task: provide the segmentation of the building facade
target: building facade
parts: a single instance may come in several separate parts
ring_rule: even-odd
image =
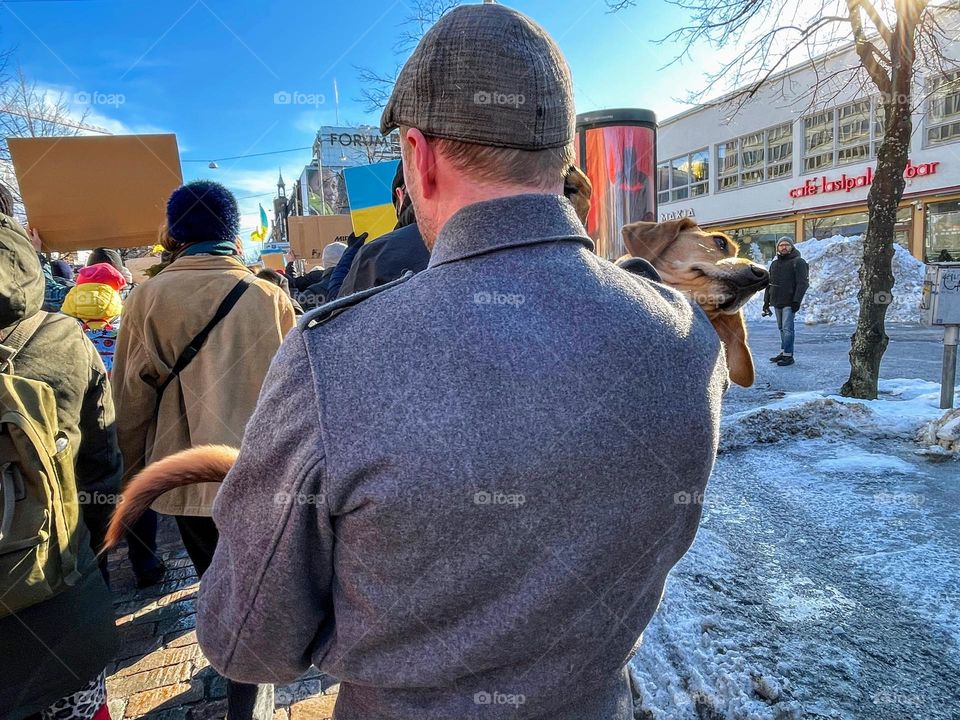
[[[302,171],[296,186],[296,207],[300,210],[289,214],[337,214],[350,212],[343,175],[344,168],[371,164],[400,158],[399,134],[395,131],[385,136],[381,135],[378,128],[367,126],[352,127],[322,126],[317,133],[313,145],[313,159]]]
[[[743,254],[762,261],[772,257],[777,239],[786,235],[793,241],[864,233],[867,220],[866,198],[876,165],[876,152],[883,135],[883,119],[879,97],[845,89],[841,80],[859,63],[851,47],[786,72],[742,105],[723,100],[694,108],[660,123],[657,152],[658,213],[660,221],[691,216],[702,226],[727,232],[740,242]],[[960,259],[960,69],[942,74],[917,75],[910,156],[895,238],[920,260]],[[811,103],[811,89],[820,83],[823,93]],[[947,50],[954,57],[960,49],[960,41]]]

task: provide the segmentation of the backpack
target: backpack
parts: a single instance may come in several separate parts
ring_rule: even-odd
[[[54,390],[47,383],[17,375],[13,361],[48,316],[41,312],[20,322],[0,344],[0,589],[0,618],[41,602],[77,583],[81,578],[78,566],[80,508],[74,473],[74,460],[66,435],[59,430]]]

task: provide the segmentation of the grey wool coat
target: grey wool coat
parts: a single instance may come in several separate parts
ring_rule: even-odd
[[[667,574],[692,543],[701,513],[699,502],[715,458],[721,397],[728,381],[718,337],[700,310],[670,288],[636,277],[597,257],[571,205],[559,196],[531,194],[478,203],[462,209],[442,228],[425,272],[317,310],[287,336],[269,373],[237,462],[220,489],[213,512],[220,534],[215,558],[200,587],[198,633],[201,646],[214,667],[228,677],[246,682],[291,682],[312,664],[341,680],[336,719],[528,718],[618,720],[633,717],[623,668],[659,602]]]

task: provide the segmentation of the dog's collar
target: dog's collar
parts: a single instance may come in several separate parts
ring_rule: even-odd
[[[579,242],[592,251],[594,243],[587,235],[572,205],[563,196],[548,194],[522,194],[476,203],[463,208],[450,218],[439,234],[432,250],[429,267],[509,248],[555,241]]]

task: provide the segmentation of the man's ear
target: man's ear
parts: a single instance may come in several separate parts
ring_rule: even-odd
[[[689,218],[684,218],[660,223],[646,222],[636,222],[624,226],[622,231],[625,247],[632,256],[640,257],[652,262],[661,255],[668,246],[674,242],[682,231],[697,227],[696,222]]]
[[[747,344],[747,333],[742,311],[732,314],[712,313],[710,319],[725,348],[727,368],[731,381],[743,387],[749,387],[753,384],[755,377],[755,370],[750,350]]]
[[[408,128],[404,135],[404,140],[407,144],[409,149],[405,156],[404,169],[405,183],[408,189],[414,183],[410,183],[411,165],[416,176],[415,185],[419,190],[421,196],[426,199],[433,197],[436,188],[437,158],[434,149],[422,132],[414,128]]]

